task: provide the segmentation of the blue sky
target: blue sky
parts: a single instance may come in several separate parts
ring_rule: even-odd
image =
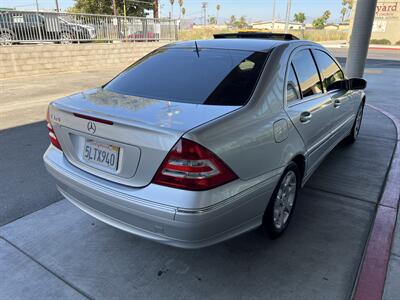
[[[220,20],[228,19],[232,14],[238,17],[244,15],[249,21],[266,20],[271,19],[272,15],[273,0],[184,0],[184,6],[187,12],[186,15],[189,18],[200,18],[202,14],[201,3],[204,1],[208,2],[208,15],[216,15],[216,4],[221,4],[220,16]],[[305,13],[307,18],[306,22],[310,22],[315,18],[321,15],[326,10],[330,10],[332,13],[331,21],[339,21],[341,6],[341,0],[292,0],[291,17],[296,12],[300,11]],[[18,9],[31,9],[35,7],[35,0],[0,0],[0,7],[15,7]],[[276,17],[284,20],[286,11],[286,0],[276,0]],[[38,0],[40,9],[51,9],[55,7],[55,0]],[[170,5],[169,0],[160,0],[162,7],[161,11],[162,15],[166,17],[170,11]],[[73,5],[74,0],[58,0],[62,10]],[[174,11],[174,16],[177,17],[179,12],[178,0],[175,0]]]

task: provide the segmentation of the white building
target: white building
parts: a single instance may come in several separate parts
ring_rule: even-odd
[[[286,22],[277,20],[275,22],[271,21],[262,21],[251,23],[250,25],[253,29],[268,30],[275,30],[280,31],[285,29],[285,26]],[[289,29],[298,30],[304,29],[304,24],[299,23],[295,22],[289,22]]]

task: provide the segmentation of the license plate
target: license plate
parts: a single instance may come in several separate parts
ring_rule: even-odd
[[[117,170],[118,164],[119,152],[120,148],[116,146],[97,142],[92,140],[86,140],[83,152],[83,157],[87,162],[101,166],[114,171]]]

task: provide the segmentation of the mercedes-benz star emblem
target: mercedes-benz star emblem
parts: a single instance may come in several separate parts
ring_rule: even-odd
[[[96,131],[96,124],[93,122],[88,122],[87,127],[88,132],[91,132],[89,133],[94,134]]]

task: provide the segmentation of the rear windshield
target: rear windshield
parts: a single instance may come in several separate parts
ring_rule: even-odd
[[[106,85],[105,89],[122,94],[163,100],[198,104],[221,105],[244,105],[249,99],[255,87],[267,57],[268,53],[237,50],[205,49],[181,48],[164,49],[156,50],[132,65]]]

